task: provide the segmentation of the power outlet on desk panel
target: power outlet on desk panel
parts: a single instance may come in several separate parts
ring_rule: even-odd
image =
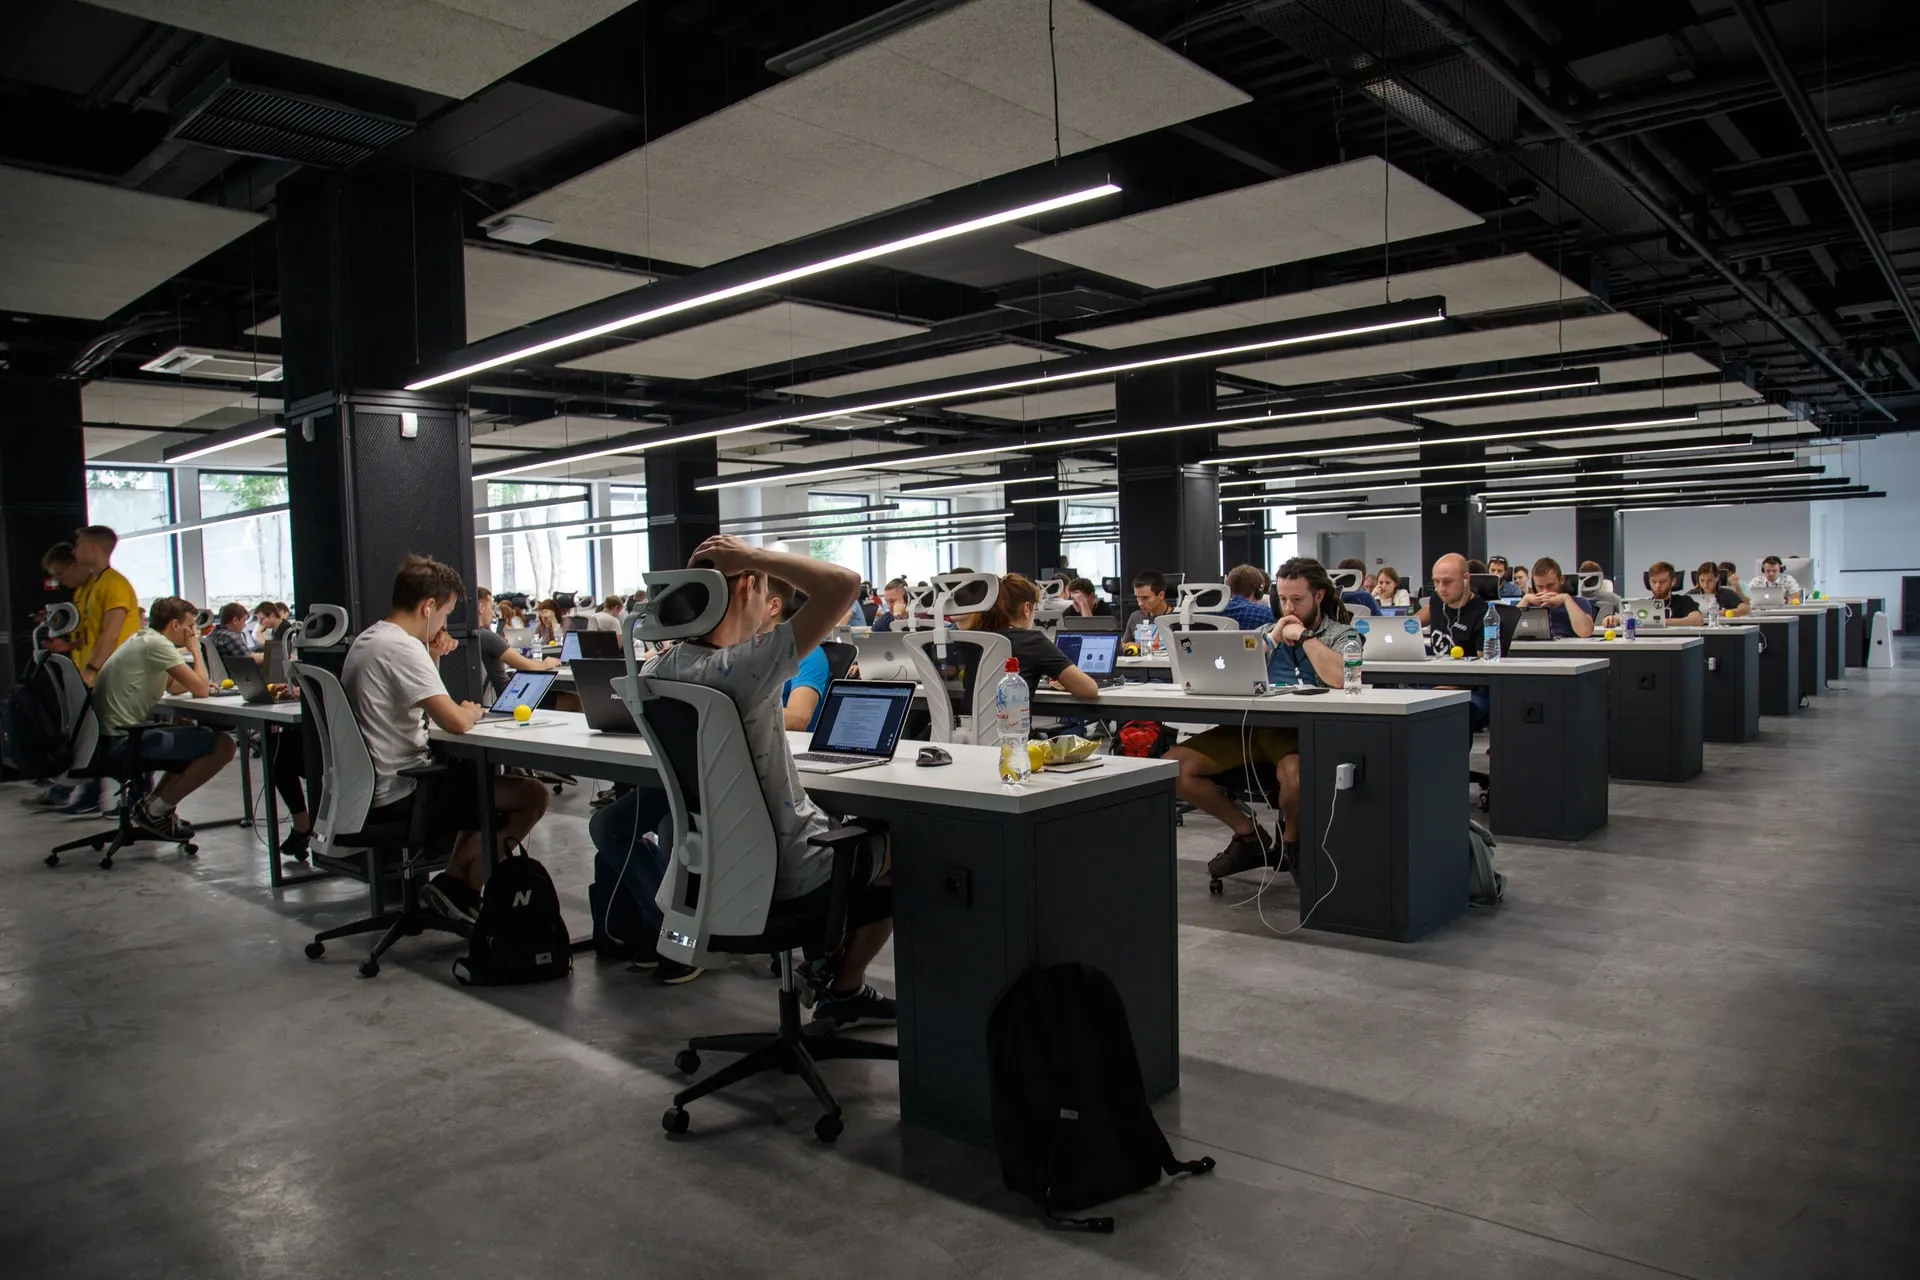
[[[1336,766],[1336,791],[1342,791],[1352,789],[1361,778],[1361,764],[1354,762],[1342,762]]]

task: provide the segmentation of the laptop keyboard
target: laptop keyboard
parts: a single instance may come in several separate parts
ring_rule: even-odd
[[[872,757],[824,752],[809,751],[796,754],[793,758],[797,761],[825,764],[862,764],[870,762]]]

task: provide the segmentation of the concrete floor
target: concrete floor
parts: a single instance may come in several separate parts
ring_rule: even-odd
[[[1120,1201],[1112,1238],[1053,1233],[1001,1187],[992,1155],[900,1127],[889,1069],[852,1063],[827,1067],[849,1116],[836,1150],[812,1141],[813,1104],[793,1080],[777,1077],[696,1106],[693,1138],[670,1142],[657,1125],[676,1080],[669,1058],[689,1033],[763,1027],[773,1016],[772,982],[741,967],[671,990],[590,958],[568,983],[481,993],[457,987],[447,969],[460,944],[432,936],[403,943],[374,982],[353,976],[365,941],[338,943],[318,965],[300,954],[313,929],[351,918],[363,900],[344,884],[268,892],[260,847],[235,830],[207,834],[197,863],[140,851],[104,874],[83,857],[49,871],[39,858],[72,824],[17,809],[18,784],[0,788],[10,835],[0,881],[0,1274],[25,1277],[660,1276],[1351,1276],[1911,1276],[1920,1246],[1920,919],[1919,668],[1867,673],[1747,746],[1708,746],[1706,775],[1688,787],[1614,784],[1610,827],[1579,846],[1502,844],[1510,898],[1415,946],[1267,932],[1252,907],[1208,897],[1200,864],[1223,840],[1218,826],[1190,819],[1179,842],[1189,873],[1181,906],[1183,1088],[1157,1108],[1180,1153],[1215,1155],[1218,1172]],[[570,792],[535,840],[579,929],[585,926],[584,796]],[[233,812],[239,787],[223,778],[189,803],[189,817]],[[1290,885],[1268,897],[1283,928],[1296,904]]]

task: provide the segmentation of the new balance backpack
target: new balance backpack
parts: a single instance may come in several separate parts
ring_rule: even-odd
[[[1215,1166],[1211,1158],[1178,1162],[1150,1110],[1124,1005],[1110,978],[1098,969],[1078,964],[1061,964],[1031,970],[1017,978],[994,1006],[987,1028],[993,1130],[1007,1188],[1028,1195],[1051,1219],[1110,1233],[1112,1218],[1065,1218],[1061,1216],[1157,1184],[1162,1174],[1205,1173]]]
[[[501,985],[549,980],[568,976],[572,967],[571,943],[551,878],[542,865],[523,851],[499,860],[484,888],[481,908],[470,935],[469,955],[454,962],[453,973],[461,983],[471,985]]]

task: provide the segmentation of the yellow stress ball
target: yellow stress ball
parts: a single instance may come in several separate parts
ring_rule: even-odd
[[[525,704],[518,704],[514,710],[514,717],[517,723],[527,723],[532,719],[533,709]]]
[[[220,687],[224,689],[231,689],[235,687],[234,681],[229,678],[227,679],[223,679]]]
[[[1032,741],[1027,744],[1030,769],[1034,772],[1041,772],[1050,759],[1050,750],[1044,742]]]
[[[1464,650],[1461,646],[1455,645],[1449,651],[1449,657],[1455,659],[1460,659],[1464,657]]]
[[[1604,631],[1604,640],[1611,641],[1616,639],[1616,633],[1614,629],[1609,628]]]

